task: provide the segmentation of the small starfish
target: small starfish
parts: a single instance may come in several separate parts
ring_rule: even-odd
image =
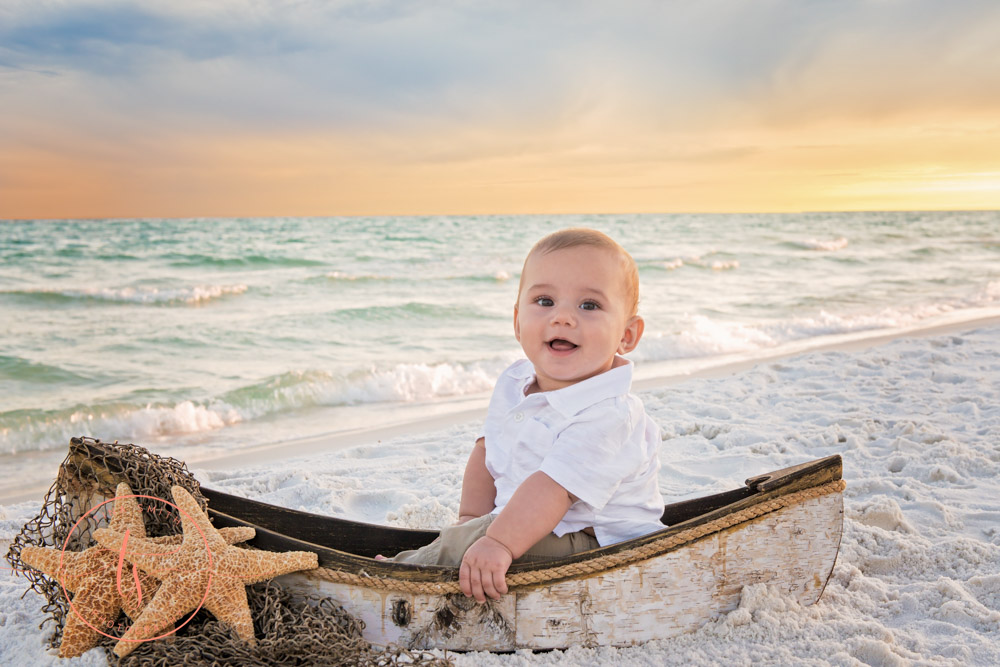
[[[101,634],[97,628],[106,629],[116,621],[121,610],[134,620],[158,589],[159,582],[149,575],[135,570],[131,573],[119,570],[120,561],[119,554],[96,544],[81,552],[64,551],[58,548],[25,546],[20,553],[21,560],[29,566],[57,579],[66,591],[73,593],[71,610],[66,619],[59,653],[60,657],[77,657],[96,645]],[[144,539],[146,534],[141,510],[128,484],[122,483],[117,486],[110,527],[117,532]],[[251,539],[255,536],[252,528],[223,529],[225,540],[235,542]],[[182,536],[176,535],[150,539],[158,545],[179,544]]]
[[[318,557],[312,552],[291,552],[279,553],[238,548],[228,544],[188,492],[181,487],[175,485],[172,490],[174,502],[181,511],[183,542],[174,552],[163,554],[150,539],[127,539],[124,558],[149,574],[161,580],[160,588],[132,626],[120,639],[114,650],[119,657],[124,657],[133,651],[141,641],[153,638],[166,626],[199,607],[203,607],[224,623],[235,629],[239,637],[251,644],[255,643],[252,618],[248,604],[245,586],[290,572],[318,567]],[[109,529],[99,529],[93,534],[99,543],[118,554],[126,541],[123,534]]]

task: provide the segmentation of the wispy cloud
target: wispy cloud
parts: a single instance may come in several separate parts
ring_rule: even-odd
[[[380,122],[410,114],[448,121],[482,117],[528,120],[583,103],[606,106],[612,111],[680,118],[701,117],[708,103],[757,105],[772,100],[789,115],[855,106],[889,110],[915,103],[968,105],[997,94],[1000,77],[995,45],[1000,8],[995,2],[756,1],[660,2],[331,3],[189,2],[55,2],[43,0],[7,6],[0,27],[0,64],[26,72],[45,71],[98,83],[102,93],[146,92],[160,104],[191,113],[277,121]]]

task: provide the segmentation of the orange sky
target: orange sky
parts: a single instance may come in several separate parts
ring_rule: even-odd
[[[836,11],[796,2],[622,3],[614,9],[589,3],[571,19],[551,5],[509,3],[397,5],[305,3],[288,12],[246,2],[183,3],[153,10],[144,3],[96,3],[77,9],[45,1],[9,11],[0,42],[0,218],[251,216],[920,209],[1000,209],[1000,69],[994,37],[1000,33],[1000,8],[984,2],[839,3]]]

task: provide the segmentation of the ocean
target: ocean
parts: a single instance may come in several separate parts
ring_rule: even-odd
[[[0,221],[0,463],[48,450],[64,451],[69,437],[84,435],[172,449],[255,447],[485,405],[493,380],[521,351],[512,334],[512,309],[524,254],[538,238],[561,227],[586,226],[608,232],[633,254],[639,265],[646,334],[634,354],[639,378],[698,370],[735,359],[750,360],[827,343],[1000,314],[1000,212],[876,212],[731,215],[619,215],[23,221]]]

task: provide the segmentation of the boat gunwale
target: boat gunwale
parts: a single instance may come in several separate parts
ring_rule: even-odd
[[[746,487],[713,495],[720,496],[749,488],[752,492],[744,498],[641,537],[556,559],[511,565],[508,575],[553,569],[611,556],[642,547],[780,497],[840,480],[842,476],[842,460],[839,454],[748,479]],[[219,526],[251,526],[259,532],[249,545],[269,550],[304,550],[316,552],[320,559],[320,567],[374,579],[389,578],[415,582],[455,582],[458,577],[458,567],[416,565],[381,561],[299,539],[270,529],[210,507],[209,514],[218,521]],[[296,511],[204,488],[209,499],[223,495],[238,502],[278,509],[307,517],[319,517],[326,521],[346,521],[361,527],[373,525]],[[400,528],[391,530],[426,534],[433,539],[438,532]],[[681,548],[682,544],[662,549],[657,555]]]
[[[665,506],[665,516],[670,508],[694,508],[711,500],[735,494],[740,500],[703,512],[647,535],[562,558],[530,563],[513,564],[507,572],[511,575],[558,568],[604,558],[642,547],[772,500],[842,479],[842,457],[837,454],[747,479],[745,487]],[[208,506],[208,513],[219,521],[218,527],[233,526],[252,526],[259,534],[247,544],[273,551],[302,550],[315,552],[320,558],[321,567],[358,577],[372,579],[394,579],[404,582],[455,582],[458,577],[458,567],[414,565],[377,560],[296,538]],[[437,532],[381,526],[303,512],[229,494],[202,487],[207,500],[225,497],[238,504],[267,509],[273,512],[336,524],[380,530],[389,534],[407,534],[411,536],[436,537]],[[100,489],[109,484],[112,490],[122,470],[113,468],[113,458],[103,458],[104,467],[100,470],[93,466],[94,450],[102,451],[106,443],[90,438],[72,438],[69,459],[87,463],[94,484]],[[674,550],[677,546],[664,548],[648,557]]]

